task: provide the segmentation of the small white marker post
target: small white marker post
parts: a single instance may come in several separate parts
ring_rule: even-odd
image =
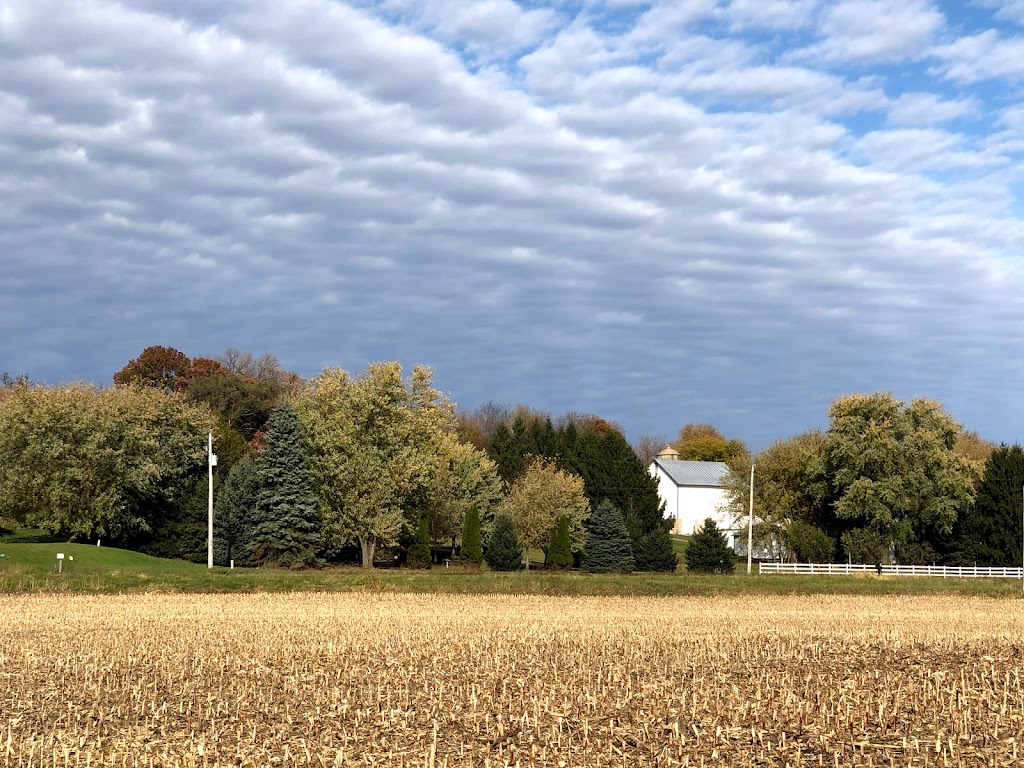
[[[58,574],[62,574],[62,564],[65,557],[64,553],[57,553],[56,557],[57,561],[58,570]]]

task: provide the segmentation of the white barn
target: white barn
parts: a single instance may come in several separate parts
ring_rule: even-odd
[[[723,509],[726,502],[726,496],[723,481],[729,470],[727,463],[717,462],[680,460],[677,452],[670,447],[665,447],[649,467],[649,473],[657,479],[659,495],[665,503],[665,518],[674,520],[672,533],[691,535],[709,516],[715,520],[720,530],[726,533],[730,546],[734,546],[736,532],[732,530],[733,524]]]

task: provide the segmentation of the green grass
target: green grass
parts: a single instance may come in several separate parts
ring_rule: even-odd
[[[427,571],[398,569],[369,571],[351,566],[293,573],[274,569],[207,569],[204,565],[162,559],[124,550],[80,544],[23,542],[32,535],[26,534],[0,544],[0,593],[64,592],[103,593],[158,591],[180,592],[323,591],[352,591],[545,594],[558,595],[860,594],[955,594],[1018,597],[1021,593],[1020,581],[977,579],[904,578],[865,576],[837,577],[811,576],[746,576],[742,567],[733,576],[711,576],[681,573],[671,574],[598,574],[538,571],[509,573],[472,572],[459,568],[436,567]],[[64,573],[56,574],[56,553],[66,554]]]

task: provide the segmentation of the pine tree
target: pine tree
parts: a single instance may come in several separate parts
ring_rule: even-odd
[[[658,525],[646,533],[641,535],[634,545],[633,550],[636,570],[643,571],[675,571],[678,566],[678,558],[676,554],[669,534],[665,525]]]
[[[688,543],[685,553],[685,559],[688,571],[699,573],[732,573],[735,567],[733,553],[728,545],[725,534],[719,531],[713,518],[707,518],[701,528],[693,536]]]
[[[485,553],[485,560],[492,570],[499,571],[512,571],[519,570],[522,566],[523,551],[521,546],[512,521],[507,515],[499,515],[496,519]]]
[[[285,402],[274,410],[269,420],[266,438],[268,445],[257,465],[259,488],[256,507],[256,520],[250,546],[253,561],[258,564],[294,568],[318,566],[317,554],[321,546],[320,519],[311,476],[303,445],[300,425],[293,409]]]
[[[1022,514],[1022,488],[1024,484],[1024,447],[1001,445],[989,457],[974,503],[958,524],[959,543],[967,560],[986,566],[1007,566],[1021,563]]]
[[[564,515],[559,517],[558,523],[551,533],[550,543],[546,556],[546,566],[559,569],[571,568],[573,560],[568,518]]]
[[[418,523],[416,537],[409,551],[407,563],[408,567],[427,569],[431,567],[431,555],[429,522],[425,517],[421,517]]]
[[[479,566],[483,559],[483,554],[480,517],[477,505],[473,503],[466,512],[462,534],[462,541],[461,556],[463,563]]]
[[[597,507],[591,517],[584,552],[583,564],[586,569],[592,571],[613,571],[628,572],[633,570],[634,562],[629,531],[620,511],[611,502],[604,500]]]
[[[243,457],[232,466],[217,496],[214,520],[214,555],[216,564],[227,566],[233,560],[239,565],[249,565],[249,542],[251,538],[259,488],[256,462],[248,457]]]

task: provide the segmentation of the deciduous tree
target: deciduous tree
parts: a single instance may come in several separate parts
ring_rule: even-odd
[[[155,388],[170,393],[179,390],[179,380],[187,377],[191,367],[191,362],[188,357],[178,350],[171,347],[151,346],[143,350],[139,357],[131,360],[113,376],[115,384],[124,385],[133,383]]]
[[[550,532],[557,522],[559,517],[564,515],[568,521],[571,541],[575,550],[581,550],[585,540],[584,524],[589,515],[590,509],[584,490],[583,479],[562,470],[552,461],[536,458],[531,460],[523,474],[511,487],[507,496],[498,506],[497,512],[507,516],[513,521],[520,541],[525,547],[545,548],[549,540]]]
[[[354,377],[340,369],[328,369],[313,379],[296,402],[309,439],[311,464],[320,492],[326,541],[333,549],[355,540],[361,545],[363,566],[371,567],[379,545],[392,545],[407,526],[406,509],[415,508],[414,502],[428,495],[442,436],[454,432],[453,407],[432,387],[430,370],[415,366],[407,384],[403,381],[401,365],[393,362],[372,364],[363,375]]]
[[[679,452],[681,460],[712,461],[720,461],[730,464],[748,454],[746,447],[739,439],[726,439],[713,425],[703,424],[688,424],[680,429],[678,440],[672,446]]]
[[[960,511],[967,509],[973,499],[976,469],[956,448],[961,427],[932,400],[916,399],[905,405],[889,393],[868,395],[852,395],[835,400],[829,412],[830,421],[825,452],[825,470],[831,484],[836,517],[855,527],[869,527],[881,536],[883,547],[899,546],[923,539],[929,531],[950,533]]]

